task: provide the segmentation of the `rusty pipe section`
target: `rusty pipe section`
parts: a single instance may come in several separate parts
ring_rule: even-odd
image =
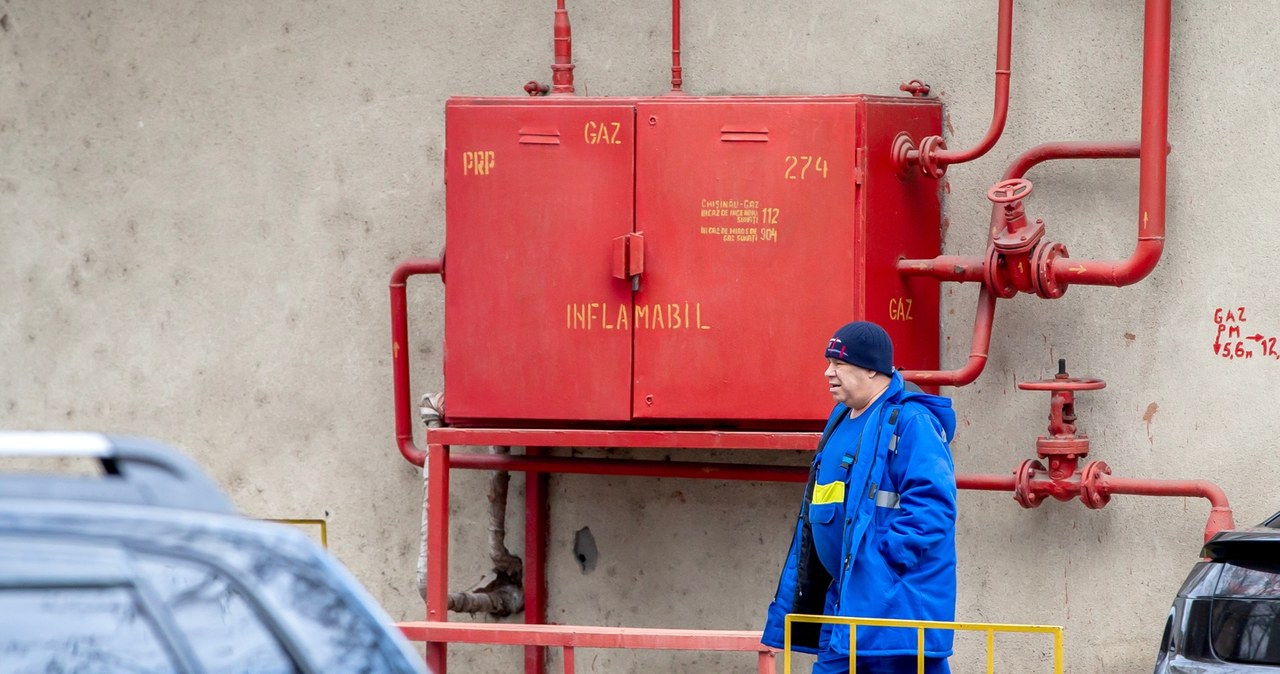
[[[986,135],[971,149],[960,151],[949,151],[942,136],[932,136],[922,139],[917,148],[906,136],[900,136],[893,149],[893,161],[899,173],[905,173],[917,167],[924,175],[940,179],[950,165],[974,160],[986,154],[996,143],[1001,136],[1006,125],[1009,103],[1011,67],[1011,44],[1013,0],[999,0],[998,8],[994,106],[992,120]]]
[[[967,364],[957,370],[935,371],[903,371],[902,376],[909,381],[924,385],[951,386],[962,386],[973,382],[982,372],[988,359],[996,302],[996,298],[985,285],[980,288],[971,344],[971,351]]]
[[[1165,228],[1167,175],[1169,62],[1171,23],[1171,0],[1147,0],[1145,4],[1141,131],[1139,205],[1137,245],[1132,255],[1124,260],[1077,260],[1062,258],[1053,261],[1051,270],[1073,284],[1124,286],[1135,283],[1145,277],[1154,269],[1163,252]]]
[[[426,452],[414,443],[411,420],[410,385],[406,284],[408,277],[416,275],[440,275],[443,279],[444,267],[443,259],[430,259],[417,258],[403,261],[392,273],[389,284],[392,332],[392,360],[394,387],[394,407],[396,438],[399,451],[406,460],[420,467],[424,465]]]
[[[939,256],[929,260],[901,259],[896,263],[896,269],[900,274],[908,276],[921,276],[933,278],[943,281],[963,282],[982,282],[985,277],[982,258],[968,256]]]

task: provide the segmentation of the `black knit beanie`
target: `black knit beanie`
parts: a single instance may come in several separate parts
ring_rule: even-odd
[[[834,359],[888,375],[893,372],[893,349],[891,340],[886,331],[875,323],[864,321],[857,321],[846,324],[837,330],[826,347],[826,357]]]

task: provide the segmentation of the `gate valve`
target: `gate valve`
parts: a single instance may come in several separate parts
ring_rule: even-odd
[[[1005,230],[993,234],[992,244],[1002,252],[1009,255],[1026,253],[1032,250],[1044,234],[1044,221],[1038,219],[1029,227],[1021,201],[1033,192],[1033,183],[1024,179],[1010,179],[998,183],[990,188],[987,194],[989,200],[998,205],[1004,205]]]
[[[1038,437],[1036,444],[1038,455],[1049,462],[1049,477],[1055,481],[1065,480],[1074,474],[1079,459],[1088,455],[1089,441],[1086,435],[1078,434],[1076,426],[1077,417],[1074,407],[1074,395],[1075,391],[1097,390],[1106,387],[1102,379],[1070,377],[1065,368],[1065,359],[1059,359],[1059,372],[1053,379],[1019,382],[1018,389],[1051,392],[1048,434]]]

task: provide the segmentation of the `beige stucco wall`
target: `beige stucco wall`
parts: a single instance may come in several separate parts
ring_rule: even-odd
[[[399,260],[438,253],[443,243],[443,103],[450,94],[513,95],[529,79],[549,80],[551,2],[96,2],[0,0],[0,427],[104,429],[162,438],[196,455],[249,516],[327,519],[332,548],[397,619],[423,616],[414,581],[421,476],[394,451],[386,278]],[[1272,57],[1280,6],[1269,0],[1174,3],[1168,247],[1151,277],[1127,289],[1074,288],[1058,302],[1023,297],[1000,303],[988,369],[976,384],[953,392],[962,420],[954,457],[963,472],[1007,472],[1029,455],[1043,427],[1047,396],[1016,391],[1015,381],[1048,375],[1063,356],[1074,374],[1106,378],[1108,389],[1081,397],[1081,427],[1118,476],[1214,479],[1228,491],[1239,523],[1255,523],[1276,509],[1272,432],[1277,360],[1224,361],[1213,353],[1215,308],[1246,306],[1249,332],[1280,336],[1280,313],[1268,273],[1280,256],[1270,162],[1280,141]],[[551,479],[550,616],[562,623],[747,629],[760,626],[787,540],[798,486],[571,476]],[[959,524],[961,619],[1065,625],[1070,672],[1149,671],[1170,599],[1196,556],[1208,505],[1198,500],[1118,498],[1102,512],[1056,502],[1025,512],[1003,494],[964,493]],[[952,148],[970,146],[989,126],[994,62],[995,0],[873,3],[860,0],[709,2],[685,2],[685,88],[692,93],[895,93],[899,82],[921,77],[949,104]],[[1137,139],[1142,7],[1138,1],[1017,2],[1009,130],[988,157],[951,170],[946,252],[978,254],[990,211],[983,194],[1015,154],[1043,141],[1070,139]],[[591,95],[658,94],[668,86],[668,12],[664,2],[571,2],[579,90]],[[1034,211],[1076,257],[1120,257],[1131,251],[1136,227],[1136,161],[1055,164],[1035,169]],[[453,479],[453,585],[460,589],[484,572],[483,475],[459,471]],[[440,389],[442,297],[437,281],[410,285],[414,392]],[[750,671],[749,656],[580,653],[578,671]],[[976,287],[945,288],[943,362],[958,365],[966,357]],[[515,671],[516,650],[458,647],[453,671]],[[573,533],[585,525],[596,535],[601,562],[585,575],[571,556]],[[1012,648],[1013,671],[1041,671],[1044,643]],[[736,460],[736,455],[672,452],[673,458]],[[511,545],[522,545],[520,508],[513,506]],[[964,672],[980,655],[968,647],[955,668]]]

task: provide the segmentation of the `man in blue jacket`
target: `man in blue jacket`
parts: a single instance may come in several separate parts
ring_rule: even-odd
[[[956,584],[955,551],[956,486],[949,446],[956,427],[950,399],[909,390],[893,367],[892,340],[879,325],[861,320],[840,327],[827,345],[825,375],[835,405],[812,465],[791,547],[768,615],[762,642],[781,649],[785,614],[794,613],[942,621],[954,621]],[[862,674],[916,673],[917,635],[916,629],[860,627],[857,631],[857,673]],[[793,649],[818,655],[813,674],[849,673],[850,633],[849,627],[794,623],[792,641]],[[952,654],[952,632],[927,629],[924,643],[927,674],[949,674],[947,659]]]

